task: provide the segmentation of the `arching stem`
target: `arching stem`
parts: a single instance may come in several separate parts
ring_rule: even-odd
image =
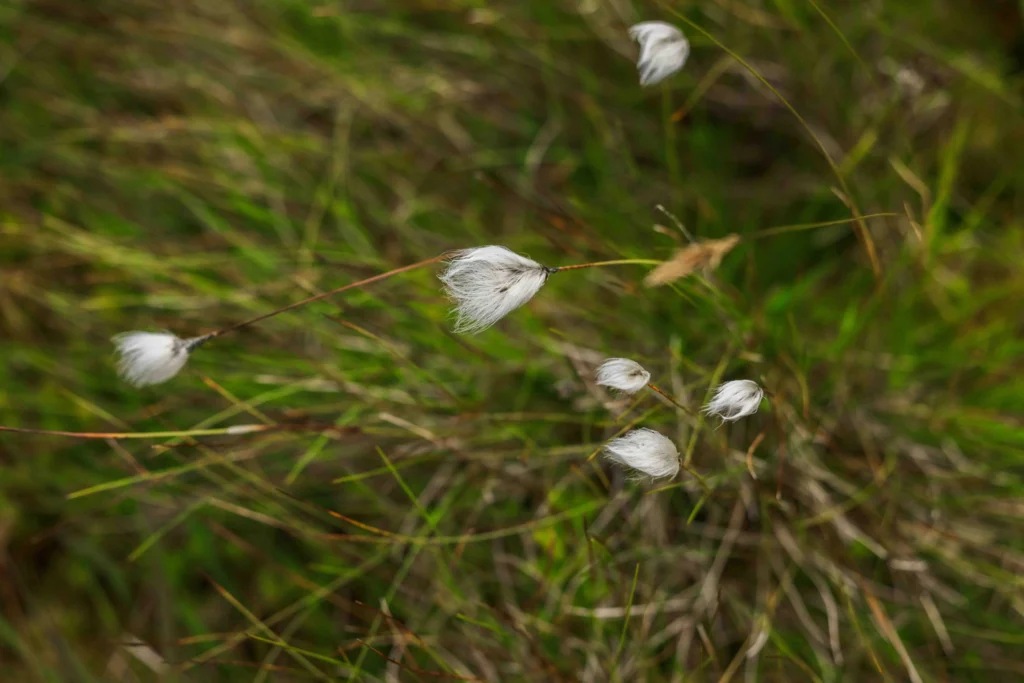
[[[78,432],[58,430],[49,430],[0,426],[0,432],[4,432],[46,436],[57,436],[82,439],[112,439],[116,440],[131,439],[156,439],[203,436],[231,436],[255,433],[280,432],[334,432],[338,434],[358,433],[360,429],[353,427],[343,427],[326,423],[322,424],[241,425],[220,428],[149,432]]]
[[[647,387],[659,394],[685,413],[692,416],[693,412],[685,406],[680,403],[671,395],[657,386],[653,383],[648,383]]]
[[[704,489],[706,494],[711,495],[713,491],[701,476],[689,466],[681,463],[681,468],[696,479],[700,486]]]
[[[401,267],[315,295],[255,317],[209,333],[204,335],[186,340],[187,351],[191,352],[209,341],[225,334],[245,328],[282,313],[287,312],[346,291],[374,283],[388,278],[392,276],[420,268],[440,261],[449,256],[448,251],[437,256],[416,263]]]
[[[557,267],[547,269],[552,273],[598,267],[618,265],[658,265],[662,261],[647,259],[622,259],[618,260],[603,261]]]

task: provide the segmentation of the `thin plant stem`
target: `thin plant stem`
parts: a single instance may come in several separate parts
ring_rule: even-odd
[[[745,240],[753,240],[786,233],[839,225],[847,224],[874,218],[902,216],[902,214],[887,212],[864,215],[859,217],[812,223],[798,224],[775,227],[751,234],[742,237]]]
[[[0,426],[0,432],[7,432],[36,435],[53,436],[59,436],[84,439],[127,439],[168,438],[190,436],[208,436],[229,434],[229,428],[222,428],[176,431],[146,432],[79,432],[56,430],[48,430]],[[265,431],[267,427],[263,425],[253,425],[251,431]]]
[[[244,425],[220,428],[149,432],[79,432],[56,430],[48,430],[0,426],[0,432],[4,432],[48,436],[58,436],[83,439],[158,439],[203,436],[236,435],[282,431],[335,431],[347,433],[354,433],[360,431],[353,427],[340,427],[336,425],[326,424],[317,425],[313,424],[293,425]]]
[[[682,404],[671,395],[660,388],[652,382],[646,386],[670,402],[685,413],[692,416],[693,412]],[[681,463],[681,467],[688,473],[695,478],[708,495],[712,495],[712,490],[701,476],[697,472],[692,469],[685,463]]]
[[[631,264],[640,265],[658,265],[662,261],[647,259],[623,259],[619,260],[613,260],[563,266],[549,269],[552,273],[557,272],[583,269],[588,268],[609,266],[616,265],[627,265]]]
[[[713,491],[701,476],[689,466],[681,463],[681,468],[696,479],[701,487],[702,487],[709,496],[713,494]]]
[[[868,219],[900,216],[901,214],[890,212],[882,212],[873,214],[863,215],[859,214],[852,218],[841,219],[829,221],[781,226],[770,228],[753,234],[741,236],[741,240],[749,241],[787,233],[845,224],[860,223]],[[597,267],[621,265],[660,265],[663,260],[641,259],[619,259],[548,268],[548,272],[552,274],[563,271],[569,271]],[[657,208],[671,218],[691,242],[696,241],[682,225],[677,218],[658,204]]]
[[[694,237],[679,219],[662,205],[660,203],[654,207],[673,221],[673,222],[690,243],[696,243],[697,241]]]
[[[348,290],[360,287],[386,279],[392,276],[423,267],[440,261],[448,256],[448,252],[416,263],[401,267],[309,297],[272,311],[207,334],[200,337],[192,344],[192,348],[220,336],[252,325],[282,313],[293,310],[313,302],[324,299]]]
[[[685,413],[692,416],[693,412],[689,409],[680,403],[671,395],[658,387],[653,383],[648,383],[647,387],[659,394]]]
[[[761,431],[755,438],[746,452],[746,462],[748,471],[751,477],[755,480],[758,478],[755,472],[753,462],[753,455],[756,449],[764,439],[766,435],[766,431]]]

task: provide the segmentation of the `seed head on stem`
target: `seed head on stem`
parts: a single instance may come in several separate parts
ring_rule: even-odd
[[[642,366],[633,360],[622,358],[612,358],[603,362],[598,368],[596,374],[596,380],[598,384],[632,395],[644,389],[650,381],[652,375]]]
[[[446,257],[442,255],[398,268],[312,296],[260,315],[198,337],[182,339],[170,333],[128,332],[117,335],[112,339],[120,356],[118,370],[120,376],[131,384],[138,387],[162,383],[174,377],[184,366],[192,352],[203,344],[222,335],[245,329],[264,320],[322,299],[440,261]]]
[[[689,43],[679,28],[665,22],[657,21],[647,21],[636,24],[629,29],[629,36],[640,44],[640,53],[637,65],[641,86],[649,86],[659,83],[678,71],[684,66],[689,55]]]
[[[184,366],[193,350],[209,339],[209,336],[181,339],[171,333],[158,333],[134,331],[117,335],[112,339],[119,355],[117,367],[119,375],[130,384],[136,387],[158,384],[173,378]]]
[[[605,457],[641,475],[655,479],[675,477],[680,468],[678,449],[672,441],[658,432],[647,428],[633,429],[623,436],[609,442],[604,449]]]
[[[734,380],[723,383],[717,387],[714,394],[703,410],[706,414],[717,415],[724,421],[735,421],[747,416],[757,413],[765,391],[755,382],[750,380]]]
[[[454,303],[456,317],[455,332],[475,334],[492,326],[511,312],[532,299],[556,269],[549,268],[501,246],[491,245],[454,252],[447,267],[440,277],[447,295]]]

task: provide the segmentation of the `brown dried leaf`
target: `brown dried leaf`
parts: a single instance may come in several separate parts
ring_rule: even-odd
[[[652,287],[661,286],[687,276],[699,270],[706,272],[712,271],[718,267],[723,259],[740,241],[740,235],[732,234],[723,238],[699,242],[688,246],[680,250],[669,260],[662,263],[649,273],[644,281],[646,285]]]

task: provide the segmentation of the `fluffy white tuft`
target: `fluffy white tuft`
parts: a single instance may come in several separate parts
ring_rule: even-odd
[[[636,24],[629,29],[629,35],[640,44],[640,55],[638,59],[637,68],[640,75],[640,82],[642,86],[656,85],[681,69],[685,64],[689,54],[689,43],[680,29],[670,24],[659,21],[648,21]]]
[[[764,392],[756,382],[749,380],[735,380],[726,382],[718,386],[712,398],[704,408],[705,413],[719,416],[725,421],[734,421],[756,413],[759,408]]]
[[[658,432],[647,428],[641,428],[629,432],[624,436],[613,440],[604,447],[605,457],[632,470],[655,479],[675,476],[680,468],[678,450],[672,441]]]
[[[651,374],[638,363],[632,360],[623,358],[614,358],[606,360],[597,370],[596,375],[597,383],[628,394],[634,394],[646,387],[650,380]]]
[[[532,260],[519,255],[504,247],[491,245],[483,247],[463,250],[455,253],[444,272],[440,276],[448,296],[454,303],[457,316],[455,332],[474,334],[490,327],[512,311],[529,301],[546,282],[551,270]]]
[[[137,387],[162,383],[174,377],[186,363],[191,349],[190,340],[183,340],[169,333],[154,333],[134,331],[120,334],[112,339],[120,356],[117,367],[119,375],[130,384]]]

